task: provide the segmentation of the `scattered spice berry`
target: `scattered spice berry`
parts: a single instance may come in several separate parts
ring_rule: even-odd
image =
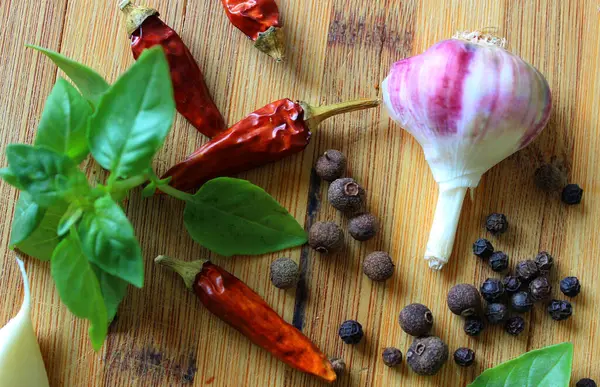
[[[521,289],[521,283],[520,279],[516,276],[511,275],[507,275],[502,281],[504,288],[506,293],[511,294],[515,293]]]
[[[364,213],[356,216],[350,219],[348,226],[348,230],[351,236],[356,240],[361,241],[365,241],[370,239],[374,237],[377,233],[379,229],[379,224],[377,218],[373,215],[369,213]]]
[[[500,299],[504,296],[504,287],[501,280],[493,278],[487,278],[481,286],[480,290],[481,294],[486,301],[490,302],[494,302]]]
[[[553,266],[554,260],[552,256],[547,252],[546,251],[542,251],[537,254],[537,255],[534,260],[541,274],[547,275],[550,271]]]
[[[332,206],[338,210],[345,213],[355,213],[361,210],[364,204],[365,190],[351,178],[342,178],[336,180],[331,183],[328,192],[328,199]]]
[[[334,222],[317,222],[309,229],[309,240],[308,242],[311,247],[317,251],[324,254],[332,253],[338,251],[343,245],[343,233],[341,228]]]
[[[430,331],[433,325],[433,316],[431,310],[424,305],[417,303],[406,305],[399,314],[399,323],[402,329],[409,335],[417,337],[427,335]]]
[[[391,367],[395,367],[399,365],[401,363],[402,359],[402,352],[398,349],[394,347],[388,347],[386,348],[385,348],[382,354],[383,361],[386,366]]]
[[[386,252],[378,251],[372,253],[368,255],[363,263],[363,271],[365,275],[369,278],[374,281],[384,281],[388,279],[393,275],[395,267],[391,258]]]
[[[583,189],[576,184],[568,184],[563,190],[561,196],[562,201],[566,204],[571,205],[579,204],[581,202],[583,194]]]
[[[528,283],[539,275],[539,270],[537,264],[532,260],[525,260],[519,262],[516,267],[515,271],[517,276],[521,279],[522,283]]]
[[[362,339],[364,335],[363,330],[361,324],[354,320],[347,320],[340,325],[338,333],[340,337],[344,343],[349,344],[358,344]]]
[[[493,253],[495,251],[494,250],[493,246],[489,240],[483,238],[479,238],[473,245],[473,253],[477,256],[483,259],[489,259]]]
[[[573,310],[570,302],[565,300],[552,300],[548,306],[547,309],[553,320],[559,321],[568,319],[572,314]]]
[[[273,285],[278,288],[283,289],[288,289],[293,287],[297,284],[299,277],[299,270],[298,266],[296,262],[289,258],[279,258],[272,262],[270,266],[270,278]]]
[[[524,291],[520,291],[512,295],[511,300],[511,305],[512,309],[518,312],[522,313],[529,312],[533,306],[533,300],[528,292]]]
[[[595,381],[591,379],[587,378],[582,378],[584,379],[580,379],[576,384],[576,387],[597,387],[597,385]]]
[[[315,170],[318,176],[322,178],[323,180],[331,182],[343,176],[346,170],[347,160],[344,154],[337,150],[330,149],[324,152],[324,154],[319,157],[315,165]]]
[[[447,361],[449,356],[448,346],[438,337],[430,336],[429,337],[417,338],[416,337],[407,352],[407,363],[414,372],[420,375],[433,375],[437,373]]]
[[[509,263],[509,258],[507,254],[501,251],[497,251],[493,253],[489,259],[489,263],[493,271],[498,272],[502,272],[508,269]]]
[[[467,367],[473,364],[475,360],[475,352],[471,349],[462,347],[457,349],[454,353],[454,359],[456,364],[463,367]]]
[[[458,284],[451,288],[447,296],[447,304],[452,313],[466,317],[480,313],[482,309],[481,297],[478,290],[472,284]]]
[[[491,303],[486,306],[485,314],[487,321],[491,324],[498,324],[502,323],[507,320],[508,314],[508,308],[504,304],[498,303]]]
[[[507,231],[508,227],[508,222],[506,217],[504,214],[496,213],[491,213],[486,219],[486,227],[487,231],[494,235],[498,235],[503,233]]]
[[[570,276],[572,277],[566,277],[560,281],[560,288],[562,293],[569,297],[573,297],[577,296],[580,292],[581,288],[580,283],[577,277]]]
[[[466,319],[464,325],[464,332],[468,335],[473,337],[477,336],[482,332],[485,327],[483,321],[480,317],[476,316],[471,316]]]
[[[330,362],[334,371],[338,377],[345,373],[346,368],[346,364],[344,360],[342,358],[334,357],[335,358],[330,358]]]
[[[557,191],[561,189],[565,186],[567,182],[567,178],[566,174],[563,169],[558,166],[554,163],[546,163],[537,168],[534,174],[534,181],[537,187],[546,192],[553,192]]]
[[[529,290],[531,297],[534,301],[542,301],[547,299],[551,296],[552,286],[546,276],[542,276],[535,279],[531,282],[529,286]]]
[[[510,334],[514,336],[516,336],[520,334],[524,331],[525,326],[525,322],[523,318],[520,316],[516,316],[509,318],[506,322],[505,327],[505,331]]]

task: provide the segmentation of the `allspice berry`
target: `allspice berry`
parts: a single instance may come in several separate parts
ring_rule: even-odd
[[[315,170],[318,176],[322,178],[323,180],[331,182],[343,176],[346,170],[347,160],[344,154],[337,150],[330,149],[324,152],[324,154],[319,157],[315,165]]]
[[[399,315],[399,323],[402,329],[407,333],[412,336],[418,337],[427,335],[431,331],[433,324],[433,316],[431,310],[424,305],[417,303],[412,303],[403,308]]]
[[[482,308],[481,297],[477,288],[470,284],[459,284],[451,288],[447,296],[447,304],[452,313],[466,317],[480,313]]]
[[[318,252],[326,254],[337,251],[343,246],[343,233],[341,228],[334,222],[317,222],[309,229],[309,245]]]
[[[342,375],[345,372],[346,368],[346,364],[345,362],[342,358],[334,357],[329,360],[331,364],[334,371],[338,377]]]
[[[395,266],[390,256],[386,252],[378,251],[372,253],[368,255],[363,263],[363,271],[365,275],[374,281],[384,281],[390,278],[393,274]]]
[[[363,213],[351,218],[348,224],[348,230],[351,236],[356,240],[361,241],[365,241],[370,239],[374,237],[377,233],[379,229],[379,224],[377,218],[373,215],[369,213]]]
[[[296,262],[289,258],[279,258],[272,262],[270,266],[270,278],[273,285],[278,288],[283,289],[288,289],[293,287],[297,284],[299,277],[299,270],[298,266]]]
[[[554,163],[548,163],[542,165],[535,170],[534,175],[534,181],[537,187],[546,192],[554,192],[562,189],[567,183],[567,177],[565,171]]]
[[[351,214],[359,211],[363,208],[365,195],[364,189],[352,178],[341,178],[331,182],[328,192],[328,200],[333,207],[342,212]]]
[[[447,361],[449,356],[448,346],[438,337],[430,336],[429,337],[417,338],[415,339],[407,352],[407,363],[414,372],[420,375],[433,375],[437,373]]]

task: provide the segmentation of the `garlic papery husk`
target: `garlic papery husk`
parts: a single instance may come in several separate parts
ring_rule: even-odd
[[[24,299],[20,310],[16,316],[0,329],[0,387],[43,387],[50,386],[41,353],[33,327],[30,315],[30,294],[29,285],[23,262],[16,258],[22,274],[24,285]]]
[[[384,103],[391,117],[415,137],[422,147],[427,161],[440,188],[438,202],[425,255],[431,268],[440,270],[448,260],[452,250],[461,208],[467,188],[476,188],[483,174],[496,164],[528,144],[541,132],[548,120],[551,108],[551,93],[547,82],[540,72],[517,56],[503,49],[505,41],[492,36],[476,32],[458,34],[455,38],[439,42],[420,55],[396,62],[382,85]]]

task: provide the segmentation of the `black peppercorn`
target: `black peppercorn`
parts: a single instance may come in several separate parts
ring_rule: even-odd
[[[533,306],[533,301],[529,293],[524,291],[520,291],[512,295],[511,300],[511,305],[512,309],[520,313],[529,312]]]
[[[339,328],[338,333],[340,337],[344,343],[349,344],[358,344],[362,339],[364,334],[361,324],[354,320],[347,320],[342,323]]]
[[[493,302],[498,300],[504,296],[504,288],[501,280],[492,278],[487,278],[480,287],[480,291],[484,299],[489,302]]]
[[[580,292],[581,288],[580,283],[577,277],[571,277],[566,277],[560,281],[560,289],[562,293],[569,297],[573,297],[577,296]]]
[[[511,294],[515,293],[521,289],[521,282],[519,278],[515,276],[509,275],[507,275],[502,281],[504,288],[506,293]]]
[[[582,378],[584,379],[580,379],[576,384],[576,387],[597,387],[597,385],[595,381],[591,379],[587,378]]]
[[[364,202],[365,192],[363,188],[351,178],[342,178],[336,180],[331,183],[328,192],[328,200],[333,207],[342,212],[351,214],[359,211],[362,209]]]
[[[321,253],[326,254],[338,251],[343,245],[343,233],[340,227],[335,222],[317,222],[309,229],[309,244],[312,248]]]
[[[583,190],[576,184],[568,184],[563,190],[561,196],[562,201],[566,204],[571,205],[579,204],[582,200]]]
[[[527,283],[536,278],[539,274],[539,270],[537,264],[532,260],[525,260],[519,262],[516,267],[515,271],[517,276],[521,279],[522,282]]]
[[[481,238],[474,242],[473,247],[473,253],[477,256],[483,259],[489,259],[493,253],[494,251],[493,244],[492,246],[491,242],[486,239],[482,238]]]
[[[431,310],[424,305],[417,303],[412,303],[403,308],[399,315],[399,324],[404,331],[410,335],[417,337],[427,335],[430,331],[433,325],[433,316]]]
[[[525,326],[525,322],[523,318],[519,316],[515,316],[510,318],[506,321],[505,327],[505,331],[510,334],[514,336],[516,336],[520,334],[524,331]]]
[[[439,338],[434,336],[428,336],[430,337],[417,338],[415,339],[407,352],[407,363],[414,372],[420,375],[434,375],[439,371],[448,359],[449,354],[447,345]]]
[[[487,231],[491,233],[492,235],[496,235],[501,234],[507,231],[508,225],[507,217],[503,214],[497,213],[491,213],[486,219],[486,227]]]
[[[564,170],[554,163],[548,163],[542,165],[535,170],[534,175],[534,181],[537,186],[541,189],[546,192],[554,192],[559,190],[563,188],[567,182],[567,178],[566,174]]]
[[[489,263],[493,271],[498,272],[502,272],[508,269],[509,263],[509,259],[508,255],[501,251],[497,251],[493,253],[489,259]]]
[[[395,367],[399,365],[401,363],[402,359],[402,353],[399,349],[392,347],[388,347],[386,348],[385,348],[382,354],[383,361],[386,366],[391,367]]]
[[[471,284],[458,284],[451,288],[447,296],[447,304],[452,313],[466,317],[480,313],[482,307],[480,294],[477,289]]]
[[[347,161],[345,155],[339,151],[331,149],[324,152],[324,154],[319,157],[315,165],[315,170],[318,176],[327,181],[331,182],[343,176],[345,172]]]
[[[547,275],[550,271],[553,265],[554,261],[553,257],[547,252],[546,251],[542,251],[537,254],[537,255],[534,260],[541,274]]]
[[[393,275],[395,267],[391,258],[386,252],[377,251],[368,255],[363,263],[363,271],[365,275],[369,278],[374,281],[384,281],[388,279]]]
[[[530,295],[534,301],[542,301],[548,299],[551,295],[552,287],[550,283],[546,277],[542,276],[535,279],[530,283],[529,287]]]
[[[464,331],[467,335],[472,336],[477,336],[482,332],[484,328],[484,324],[482,319],[479,317],[475,316],[471,316],[466,319],[464,325]]]
[[[553,320],[559,321],[568,319],[571,316],[573,311],[571,303],[569,301],[561,300],[552,300],[548,306],[547,309]]]
[[[463,348],[459,348],[455,351],[453,356],[456,364],[463,367],[467,367],[472,365],[474,363],[475,359],[475,355],[474,351],[468,348],[467,348],[461,347]]]
[[[364,213],[354,217],[349,221],[348,226],[348,230],[351,236],[356,240],[361,241],[365,241],[370,239],[374,237],[378,231],[379,227],[378,221],[376,217],[369,213]]]
[[[345,371],[346,370],[346,366],[345,361],[341,358],[336,357],[328,359],[330,362],[334,371],[338,377],[342,375]]]
[[[270,266],[270,278],[273,285],[280,289],[288,289],[296,286],[299,278],[299,268],[296,262],[289,258],[279,258],[272,262]]]
[[[508,308],[504,304],[496,303],[491,303],[486,306],[485,314],[487,321],[491,324],[498,324],[502,323],[506,320],[508,313]]]

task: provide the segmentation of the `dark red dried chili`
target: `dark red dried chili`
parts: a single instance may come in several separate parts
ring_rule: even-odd
[[[288,365],[301,371],[318,377],[328,382],[336,381],[336,375],[327,357],[302,333],[284,320],[256,293],[240,280],[220,267],[207,261],[184,262],[160,255],[155,261],[170,268],[180,274],[188,288],[192,290],[209,311],[237,330],[257,345],[265,349]]]
[[[184,160],[168,170],[162,178],[171,177],[170,186],[185,191],[197,188],[205,182],[216,177],[234,175],[278,160],[301,151],[308,145],[312,131],[325,119],[337,114],[379,106],[379,100],[373,99],[358,100],[320,107],[313,107],[301,102],[294,102],[288,99],[282,99],[267,105],[250,114],[229,129],[202,146]]]
[[[157,11],[151,8],[133,5],[129,0],[122,0],[119,6],[126,16],[127,33],[131,36],[131,46],[134,58],[137,59],[143,50],[158,45],[163,46],[170,68],[177,110],[200,132],[208,137],[212,137],[226,129],[224,119],[213,101],[201,71],[191,53],[176,32],[160,20]]]

